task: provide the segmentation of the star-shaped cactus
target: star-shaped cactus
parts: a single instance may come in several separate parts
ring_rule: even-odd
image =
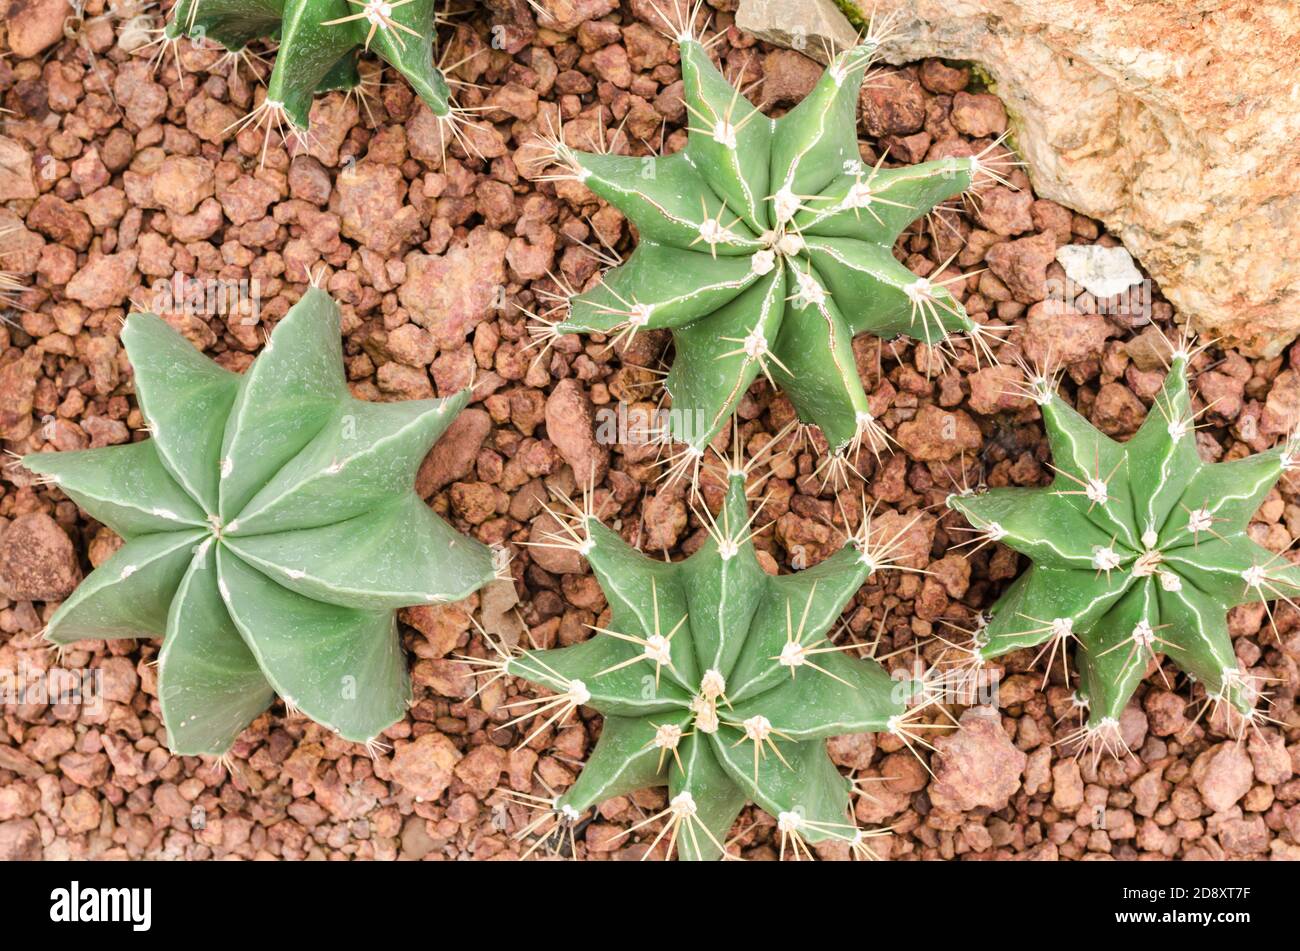
[[[211,39],[236,54],[256,39],[273,38],[279,42],[276,60],[268,83],[265,101],[249,119],[270,125],[287,119],[298,129],[307,130],[313,94],[359,86],[358,53],[373,50],[385,61],[399,71],[439,118],[449,119],[454,116],[447,83],[432,59],[435,36],[435,0],[180,0],[164,30],[159,56],[165,54],[167,44],[183,37]]]
[[[395,617],[395,608],[464,598],[494,576],[491,551],[454,531],[414,493],[414,476],[428,450],[468,400],[468,390],[448,399],[373,403],[351,397],[344,374],[338,308],[324,292],[312,287],[277,325],[264,350],[242,376],[217,366],[156,315],[131,314],[121,335],[134,370],[136,395],[153,438],[122,446],[27,455],[21,462],[123,538],[121,549],[89,575],[52,616],[45,637],[60,646],[84,639],[163,637],[158,663],[158,695],[171,749],[184,754],[224,754],[241,731],[279,694],[287,704],[350,740],[368,742],[403,716],[411,692]]]
[[[828,755],[825,739],[845,733],[891,731],[911,744],[919,706],[908,706],[915,693],[911,682],[894,680],[877,662],[854,655],[861,645],[832,643],[827,633],[850,598],[874,571],[896,566],[901,537],[875,538],[867,516],[843,548],[820,564],[794,574],[768,576],[756,558],[743,470],[735,470],[717,519],[702,511],[710,536],[696,553],[676,564],[647,557],[631,547],[583,506],[555,542],[585,554],[611,607],[611,624],[580,645],[465,661],[491,677],[518,676],[555,693],[511,704],[528,742],[582,705],[605,714],[600,738],[575,784],[556,799],[534,802],[543,812],[525,832],[552,835],[601,801],[648,786],[668,786],[668,809],[633,828],[664,820],[655,840],[682,858],[705,859],[722,856],[727,834],[742,807],[751,800],[778,819],[783,855],[808,855],[808,843],[833,839],[867,855],[866,837],[849,812],[851,782],[840,774]]]
[[[1058,654],[1065,664],[1068,641],[1076,641],[1075,662],[1080,672],[1079,702],[1087,705],[1090,717],[1079,738],[1096,749],[1123,750],[1118,725],[1122,711],[1157,656],[1162,654],[1203,687],[1211,703],[1226,703],[1249,723],[1261,717],[1255,680],[1239,667],[1228,631],[1226,612],[1235,605],[1290,597],[1300,584],[1300,569],[1251,540],[1246,530],[1254,513],[1283,472],[1300,465],[1300,444],[1294,439],[1274,450],[1214,465],[1200,460],[1186,372],[1193,354],[1182,344],[1172,354],[1169,373],[1148,417],[1130,440],[1122,444],[1103,435],[1060,398],[1050,374],[1032,379],[1027,390],[1041,408],[1053,457],[1054,480],[1045,488],[1006,488],[950,496],[948,505],[967,516],[982,542],[1000,542],[1032,559],[1033,564],[1000,598],[971,648],[969,662],[976,665],[1014,650],[1040,645],[1050,667]]]
[[[540,315],[532,330],[540,341],[567,332],[614,334],[616,340],[641,330],[664,328],[672,331],[676,353],[665,385],[672,399],[671,434],[697,460],[760,372],[788,394],[802,421],[820,426],[832,450],[885,443],[857,371],[851,339],[862,331],[888,337],[904,334],[938,347],[951,331],[966,331],[984,348],[986,340],[942,281],[917,276],[894,257],[891,248],[908,224],[977,181],[1001,180],[988,153],[894,169],[862,162],[856,133],[859,88],[878,47],[873,38],[834,57],[815,88],[798,106],[776,121],[765,116],[722,76],[688,26],[676,28],[689,123],[687,144],[681,152],[655,158],[576,151],[560,134],[544,139],[544,154],[561,169],[553,178],[576,180],[623,212],[637,229],[639,244],[627,261],[606,274],[595,288],[569,299],[563,319]]]

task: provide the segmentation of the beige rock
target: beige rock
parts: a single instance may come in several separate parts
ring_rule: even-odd
[[[481,599],[481,617],[484,630],[499,641],[512,648],[517,644],[525,629],[516,608],[519,603],[513,580],[499,579],[488,583],[482,590]]]
[[[857,32],[848,22],[832,0],[802,0],[798,4],[786,0],[742,0],[736,16],[736,24],[739,29],[758,35],[778,45],[794,49],[822,62],[827,62],[826,52],[850,47],[856,42]]]
[[[1300,233],[1300,86],[1294,63],[1300,9],[1288,0],[1187,3],[1182,0],[1136,0],[1125,4],[1088,0],[856,0],[864,13],[898,18],[882,52],[889,63],[900,64],[934,56],[975,62],[987,71],[1011,118],[1012,133],[1038,194],[1103,221],[1158,282],[1163,292],[1198,331],[1257,355],[1275,356],[1300,330],[1300,259],[1293,252]],[[737,23],[758,36],[778,42],[789,38],[796,15],[781,0],[741,0]],[[804,18],[810,31],[824,18],[820,12]],[[824,27],[830,41],[845,34],[842,27]]]

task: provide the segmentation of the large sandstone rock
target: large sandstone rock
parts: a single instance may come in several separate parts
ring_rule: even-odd
[[[1102,221],[1144,265],[1180,312],[1197,330],[1253,354],[1276,355],[1300,330],[1300,174],[1300,86],[1295,68],[1295,40],[1300,27],[1300,8],[1288,0],[1136,0],[1122,5],[1105,0],[857,0],[864,13],[898,17],[882,54],[895,65],[934,56],[980,63],[1012,117],[1012,131],[1037,193]],[[741,0],[738,24],[778,43],[791,37],[790,4],[766,0]],[[818,0],[809,27],[823,22],[825,4]],[[833,42],[844,35],[842,25],[824,34]],[[820,48],[819,36],[809,40],[810,53]]]
[[[857,41],[857,32],[832,0],[741,0],[736,19],[737,26],[741,29],[762,37],[770,42],[797,50],[824,63],[828,61],[827,51],[835,51],[852,46]]]

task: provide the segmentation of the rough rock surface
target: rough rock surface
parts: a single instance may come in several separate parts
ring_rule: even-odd
[[[827,61],[826,51],[834,52],[851,46],[857,41],[857,32],[848,22],[832,0],[801,0],[797,4],[786,0],[744,0],[737,11],[736,23],[739,28],[758,35],[778,45],[797,50],[823,63]]]
[[[996,707],[972,707],[961,715],[959,729],[954,733],[937,737],[934,742],[938,752],[933,762],[935,781],[930,790],[931,801],[939,808],[967,810],[982,806],[1000,810],[1020,787],[1027,760],[1026,755],[1015,747],[1003,728]]]
[[[38,600],[57,601],[67,597],[82,578],[76,552],[67,534],[52,517],[41,513],[32,513],[17,517],[0,534],[0,596],[15,600]]]
[[[68,0],[17,0],[9,8],[7,19],[9,47],[17,58],[33,57],[64,37],[64,20],[74,12]]]
[[[1300,330],[1300,179],[1300,83],[1295,70],[1295,48],[1300,39],[1300,8],[1286,0],[1247,4],[1144,0],[1123,4],[1099,0],[857,0],[862,13],[898,17],[882,53],[895,65],[929,57],[972,61],[986,70],[1010,115],[1015,144],[1026,161],[1037,193],[1103,222],[1141,262],[1181,314],[1199,331],[1253,354],[1275,356]],[[796,25],[788,4],[766,0],[741,0],[739,18],[753,33],[776,42],[788,42]],[[843,35],[844,26],[823,26],[831,41]],[[806,18],[809,28],[822,29],[822,14]],[[810,52],[821,48],[817,37],[809,42]]]
[[[446,736],[436,733],[426,733],[413,742],[401,745],[395,752],[390,767],[392,778],[417,799],[437,799],[451,782],[453,768],[461,758],[461,754]]]

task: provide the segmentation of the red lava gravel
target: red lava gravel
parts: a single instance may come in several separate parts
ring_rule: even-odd
[[[588,565],[574,552],[524,546],[554,528],[542,502],[594,468],[607,523],[649,552],[690,553],[707,537],[683,486],[657,482],[656,447],[596,440],[597,415],[620,404],[653,409],[668,337],[653,331],[611,350],[601,338],[567,337],[536,361],[526,324],[561,284],[581,289],[597,278],[607,246],[625,254],[635,242],[622,216],[575,182],[544,182],[528,145],[562,119],[569,142],[580,146],[618,128],[622,152],[676,151],[686,140],[677,48],[661,35],[653,0],[540,0],[556,17],[540,30],[524,0],[474,5],[444,36],[462,104],[480,109],[471,151],[448,141],[403,80],[385,71],[363,99],[331,93],[315,103],[309,147],[264,141],[257,131],[226,132],[259,95],[250,65],[184,43],[153,72],[141,33],[161,20],[114,14],[96,0],[68,38],[61,0],[12,0],[0,76],[0,264],[23,283],[0,333],[0,437],[9,453],[100,447],[146,437],[117,331],[128,309],[157,307],[160,284],[178,275],[257,288],[257,316],[178,306],[164,316],[193,343],[230,369],[243,370],[313,273],[342,305],[348,377],[357,396],[378,401],[450,394],[475,379],[477,397],[422,466],[417,490],[462,531],[512,549],[514,582],[497,582],[464,604],[401,611],[416,698],[377,757],[275,704],[238,739],[229,765],[167,753],[156,695],[156,641],[81,642],[58,658],[37,643],[45,618],[120,540],[12,463],[0,482],[0,672],[98,669],[104,703],[89,706],[7,694],[0,723],[0,858],[516,858],[529,847],[512,836],[533,818],[504,793],[560,791],[573,781],[602,726],[591,711],[528,742],[503,706],[534,688],[510,679],[476,690],[454,655],[487,653],[470,611],[498,637],[552,647],[582,641],[609,613]],[[834,738],[831,756],[870,793],[855,799],[858,822],[895,830],[873,844],[889,859],[1300,858],[1299,613],[1283,605],[1237,607],[1229,618],[1237,656],[1256,675],[1272,678],[1272,724],[1237,743],[1222,723],[1201,719],[1190,686],[1165,664],[1171,690],[1154,667],[1121,721],[1133,757],[1093,761],[1057,744],[1079,721],[1058,663],[1045,689],[1031,650],[1000,659],[1000,706],[949,705],[922,763],[890,735]],[[932,664],[1024,566],[1002,546],[955,550],[964,522],[941,505],[953,486],[1045,484],[1050,460],[1036,406],[1015,393],[1017,357],[1063,361],[1065,393],[1105,433],[1125,438],[1151,410],[1174,313],[1155,290],[1149,312],[1107,317],[1086,293],[1066,304],[1046,298],[1065,275],[1053,255],[1063,243],[1117,245],[1096,223],[1035,195],[1020,169],[975,204],[914,225],[894,251],[915,272],[928,275],[952,255],[953,290],[977,319],[1009,325],[997,367],[979,366],[966,343],[946,369],[925,346],[861,336],[853,345],[874,410],[899,445],[860,466],[884,524],[905,527],[908,564],[929,573],[883,572],[859,590],[844,614],[852,635],[905,665],[914,649]],[[862,157],[891,165],[977,152],[1007,128],[1005,110],[967,69],[933,60],[884,71],[861,96]],[[1202,454],[1216,461],[1266,449],[1300,421],[1300,345],[1271,361],[1211,350],[1194,362]],[[816,562],[841,545],[844,527],[833,485],[822,485],[816,444],[772,457],[761,557],[770,571]],[[771,115],[786,111],[810,89],[822,67],[796,52],[769,47],[734,29],[729,0],[715,0],[713,28],[726,33],[713,52]],[[640,859],[657,829],[622,832],[666,804],[662,788],[606,801],[575,836],[581,858]],[[793,418],[791,406],[760,378],[741,403],[739,437],[752,454]],[[1300,532],[1300,497],[1289,473],[1260,508],[1251,536],[1279,552]],[[774,819],[749,807],[732,833],[743,858],[775,858]],[[826,858],[846,858],[842,844],[816,848]]]

